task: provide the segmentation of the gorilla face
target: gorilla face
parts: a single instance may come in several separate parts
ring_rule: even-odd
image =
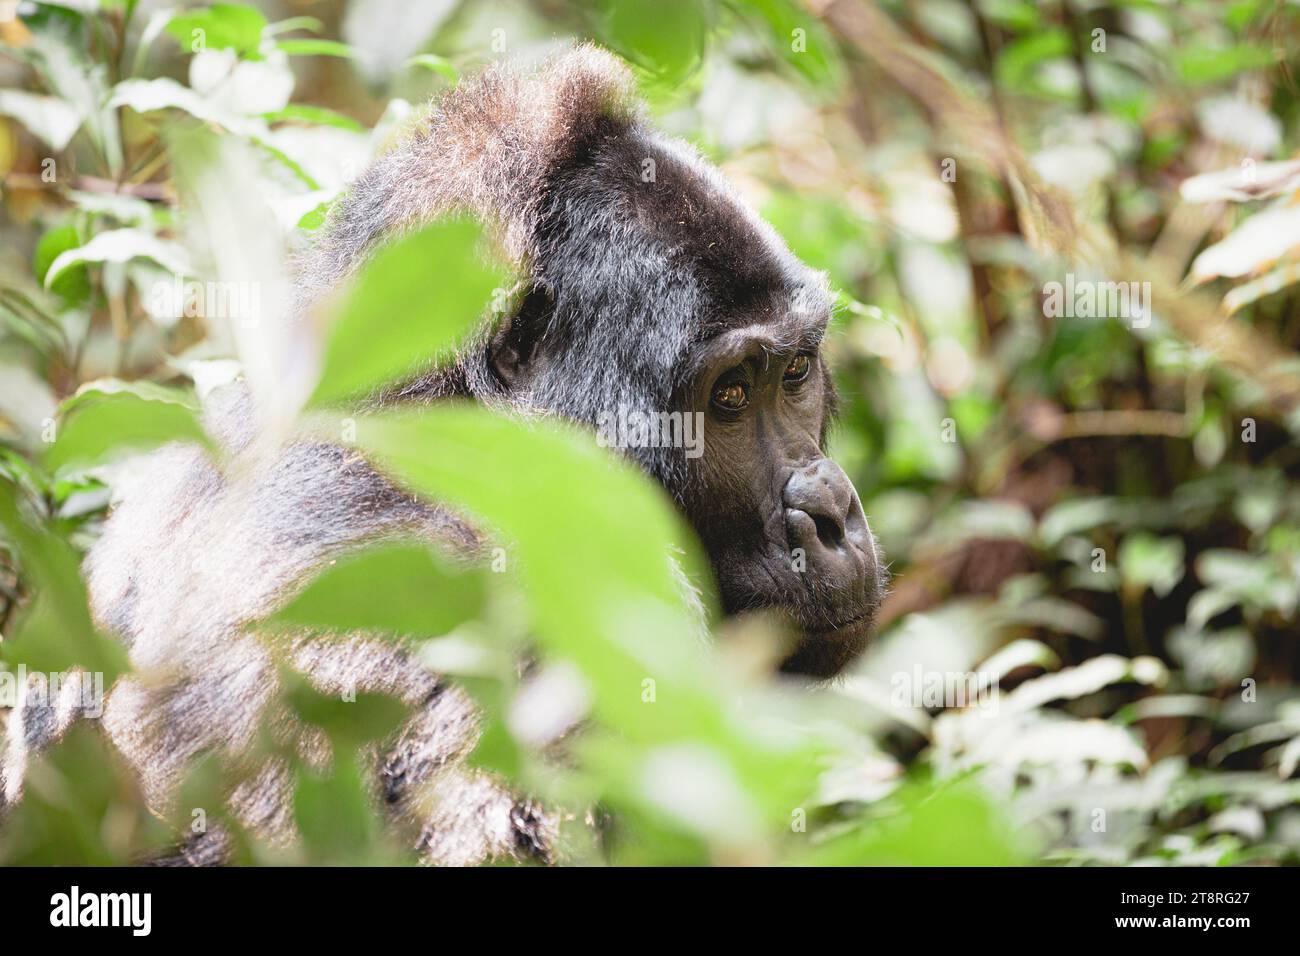
[[[766,608],[778,610],[793,626],[797,640],[782,669],[824,679],[838,672],[863,649],[884,588],[884,571],[857,493],[847,476],[822,450],[834,402],[833,389],[818,348],[826,318],[793,314],[772,322],[735,329],[719,335],[701,347],[689,394],[689,408],[703,414],[703,453],[693,462],[679,499],[709,552],[726,613]]]
[[[665,410],[693,424],[690,446],[617,445],[667,488],[694,527],[708,553],[726,614],[774,609],[798,636],[781,669],[822,679],[834,675],[863,650],[887,577],[856,491],[847,476],[823,451],[836,402],[833,386],[819,350],[831,309],[822,278],[791,262],[782,276],[758,296],[735,290],[719,298],[747,303],[738,316],[725,309],[714,310],[716,322],[671,360],[681,384],[669,395],[633,404],[652,421]],[[535,335],[558,324],[553,297],[535,292],[528,295],[508,328],[493,340],[488,360],[496,380],[531,408],[545,407],[601,428],[602,409],[612,410],[626,400],[633,362],[617,359],[626,324],[604,344],[590,337]],[[612,371],[608,393],[571,389],[571,383],[599,381],[602,365]],[[569,404],[577,396],[593,401],[593,409]],[[679,315],[693,311],[683,302]],[[664,369],[648,377],[667,377]]]

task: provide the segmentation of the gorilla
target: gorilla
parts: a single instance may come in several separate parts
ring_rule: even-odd
[[[636,101],[629,72],[615,57],[590,45],[567,48],[531,74],[495,66],[450,92],[422,124],[368,169],[335,208],[296,270],[296,322],[388,239],[439,217],[470,214],[488,226],[520,276],[520,292],[507,315],[485,318],[480,334],[451,361],[371,399],[383,405],[467,399],[525,414],[549,414],[594,427],[616,410],[702,415],[702,454],[659,446],[623,450],[668,491],[706,548],[726,614],[765,609],[784,617],[797,635],[782,669],[821,680],[836,674],[863,649],[885,583],[882,561],[853,485],[823,451],[836,397],[819,349],[834,304],[824,276],[806,267],[691,147],[651,130]],[[250,753],[261,727],[279,725],[281,673],[256,622],[280,606],[311,573],[351,549],[387,536],[411,536],[473,555],[484,546],[480,532],[451,510],[400,491],[352,449],[304,439],[289,443],[273,462],[241,462],[254,440],[250,397],[236,384],[205,399],[205,423],[226,456],[222,467],[196,446],[174,443],[150,454],[135,488],[127,481],[85,566],[93,613],[128,649],[133,670],[109,694],[101,726],[140,778],[150,806],[164,813],[189,767],[207,752],[234,758]],[[415,715],[373,757],[375,796],[428,863],[466,864],[495,859],[554,859],[557,824],[549,812],[464,763],[480,731],[469,695],[416,662],[403,646],[357,635],[344,641],[285,637],[290,662],[323,694],[370,691],[396,695]],[[242,778],[227,800],[240,825],[273,844],[294,842],[291,771],[285,761],[267,757]],[[75,704],[54,702],[14,710],[2,767],[4,801],[18,800],[28,757],[60,736],[78,716]],[[186,840],[166,862],[199,865],[228,859],[232,836],[217,826]]]

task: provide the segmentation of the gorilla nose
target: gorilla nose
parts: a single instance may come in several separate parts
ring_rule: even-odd
[[[828,459],[822,458],[794,472],[786,483],[783,493],[787,527],[792,546],[803,548],[810,562],[823,571],[859,575],[866,571],[874,559],[874,549],[863,510],[853,485],[840,467]]]

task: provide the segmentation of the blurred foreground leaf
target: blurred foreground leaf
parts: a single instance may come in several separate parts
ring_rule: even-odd
[[[478,321],[494,290],[503,282],[503,273],[483,260],[480,228],[466,220],[434,223],[381,249],[342,296],[326,348],[323,372],[310,403],[317,406],[359,394],[418,372],[439,355],[448,353]]]
[[[84,391],[66,403],[66,420],[59,426],[56,442],[46,456],[46,464],[52,472],[72,466],[85,468],[101,463],[117,454],[138,452],[174,441],[194,442],[206,446],[209,442],[193,407],[178,393],[147,383],[138,387],[117,382]]]
[[[0,863],[7,865],[111,866],[138,863],[165,850],[174,839],[164,824],[148,811],[130,773],[121,764],[102,735],[85,721],[73,727],[65,738],[31,764],[26,775],[24,798],[12,811],[0,833]]]
[[[284,623],[336,630],[373,630],[401,634],[432,636],[443,634],[480,612],[487,592],[482,572],[452,569],[445,559],[441,560],[426,546],[387,544],[337,560],[271,619]]]
[[[936,791],[915,784],[899,794],[900,803],[891,817],[870,821],[815,848],[799,861],[803,864],[825,866],[1012,866],[1025,864],[1019,840],[990,798],[969,781],[952,784]]]

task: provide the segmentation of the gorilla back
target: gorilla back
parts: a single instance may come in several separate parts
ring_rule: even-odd
[[[624,451],[665,487],[695,528],[710,557],[725,612],[768,608],[788,618],[796,637],[783,668],[819,678],[833,676],[862,649],[885,582],[881,560],[854,487],[822,450],[835,405],[832,384],[819,352],[833,302],[823,276],[805,267],[691,148],[651,131],[633,98],[631,78],[617,59],[591,46],[569,49],[529,76],[495,67],[448,95],[428,120],[370,168],[337,207],[298,272],[299,318],[389,237],[440,216],[469,213],[489,224],[522,279],[516,306],[448,364],[378,397],[382,403],[428,403],[457,396],[519,411],[557,414],[595,427],[612,416],[690,414],[703,423],[701,448],[629,447]],[[202,753],[246,754],[276,700],[277,672],[254,623],[281,604],[311,571],[357,545],[390,535],[416,536],[472,555],[481,543],[477,531],[433,502],[414,502],[352,451],[319,443],[294,442],[271,463],[243,463],[252,440],[249,396],[234,386],[214,393],[204,412],[229,461],[221,471],[195,447],[169,446],[150,456],[143,488],[125,489],[86,565],[94,612],[127,644],[137,677],[119,682],[110,697],[102,724],[142,777],[150,802],[166,808],[186,768]],[[471,863],[502,855],[550,858],[556,827],[549,814],[461,764],[478,731],[467,695],[414,662],[401,648],[358,637],[344,642],[297,639],[289,649],[293,663],[323,692],[374,691],[396,694],[418,713],[376,759],[377,793],[431,862]],[[287,767],[269,759],[230,796],[240,823],[273,840],[294,839]],[[15,712],[4,767],[5,799],[17,799],[28,756],[60,734],[78,714],[54,707]],[[179,862],[216,862],[226,850],[224,834],[215,832],[180,849]]]

